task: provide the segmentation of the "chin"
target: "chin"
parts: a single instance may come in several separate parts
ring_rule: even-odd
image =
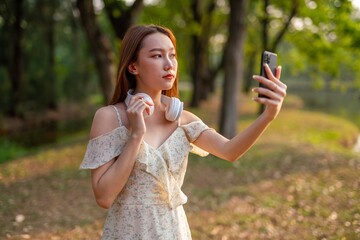
[[[167,86],[164,86],[163,90],[170,90],[173,86],[174,83],[172,82],[168,84],[165,85]]]

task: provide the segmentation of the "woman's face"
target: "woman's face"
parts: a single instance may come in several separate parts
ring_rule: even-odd
[[[142,46],[138,54],[137,61],[131,64],[133,69],[133,73],[136,77],[136,91],[141,92],[146,92],[166,90],[171,89],[176,77],[178,64],[176,57],[176,52],[170,38],[164,34],[160,33],[156,33],[149,35],[143,39]]]

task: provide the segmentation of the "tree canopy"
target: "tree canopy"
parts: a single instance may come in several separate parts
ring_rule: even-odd
[[[25,118],[29,112],[37,113],[50,109],[56,109],[60,104],[85,102],[97,94],[106,102],[111,92],[118,57],[118,51],[124,33],[130,25],[140,23],[152,23],[164,25],[173,29],[178,39],[179,61],[181,81],[189,82],[193,89],[189,103],[194,107],[207,98],[224,81],[238,81],[240,84],[234,86],[248,91],[251,87],[250,76],[258,73],[258,63],[261,51],[266,49],[278,52],[280,64],[284,66],[283,79],[300,79],[309,83],[317,89],[326,88],[337,91],[346,91],[360,88],[360,11],[348,0],[293,0],[289,1],[271,0],[258,0],[250,1],[247,10],[243,12],[244,24],[240,37],[244,36],[242,57],[235,61],[240,61],[244,69],[236,79],[226,80],[226,69],[224,65],[232,61],[226,51],[238,52],[239,48],[227,50],[231,46],[229,26],[234,23],[230,16],[232,12],[238,11],[239,6],[224,0],[193,0],[177,1],[161,0],[151,1],[99,0],[94,7],[92,1],[53,1],[5,0],[0,2],[0,44],[3,48],[0,52],[0,117],[13,116]],[[236,98],[224,99],[223,107],[227,105]],[[223,115],[236,114],[236,110]],[[237,64],[231,68],[238,68]]]

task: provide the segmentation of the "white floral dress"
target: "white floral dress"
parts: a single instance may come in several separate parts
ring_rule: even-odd
[[[210,128],[201,121],[195,121],[185,125],[180,125],[166,140],[163,144],[156,149],[143,141],[140,147],[133,170],[125,186],[116,199],[109,210],[107,218],[104,226],[102,239],[151,240],[186,240],[191,239],[191,235],[186,216],[182,205],[187,202],[187,197],[181,190],[187,165],[189,152],[195,147],[191,144],[201,133]],[[86,153],[80,168],[83,169],[94,169],[104,164],[115,157],[121,154],[122,150],[126,143],[130,134],[127,128],[122,125],[120,116],[118,110],[114,107],[118,117],[119,127],[105,134],[90,140],[88,144]]]

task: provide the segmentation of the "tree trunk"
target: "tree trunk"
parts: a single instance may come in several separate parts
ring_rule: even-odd
[[[48,8],[47,13],[46,19],[49,21],[46,27],[46,37],[48,48],[48,52],[49,54],[48,59],[49,65],[48,74],[48,78],[46,83],[47,87],[46,92],[47,105],[46,107],[53,110],[57,108],[57,102],[56,85],[55,62],[55,25],[54,14],[56,10],[57,3],[52,4],[54,5],[45,6],[45,8]]]
[[[200,103],[201,97],[203,95],[202,91],[204,91],[204,87],[202,75],[203,67],[202,61],[204,60],[201,51],[201,44],[198,36],[194,36],[192,37],[193,59],[193,64],[191,64],[190,69],[193,82],[193,88],[191,101],[190,106],[193,107],[198,107]]]
[[[262,40],[263,50],[268,50],[270,49],[267,49],[269,44],[268,30],[269,20],[269,14],[267,10],[268,10],[269,2],[269,0],[264,0],[263,11],[263,18],[261,22],[262,22]]]
[[[19,107],[22,101],[23,83],[24,85],[22,76],[23,70],[22,66],[23,62],[23,58],[22,45],[21,46],[23,35],[23,30],[21,26],[21,23],[23,19],[23,0],[17,0],[13,3],[15,7],[14,31],[13,36],[13,51],[11,61],[9,61],[9,67],[8,65],[10,80],[11,78],[11,92],[10,96],[12,96],[11,102],[13,106],[9,108],[8,113],[9,116],[18,116],[20,113]]]
[[[104,2],[107,15],[114,30],[116,35],[119,39],[123,39],[124,36],[128,28],[135,23],[137,18],[141,11],[144,6],[143,0],[135,0],[133,4],[129,7],[125,7],[124,5],[125,4],[120,1],[109,0],[105,0]]]
[[[269,0],[264,0],[263,10],[262,29],[262,40],[263,50],[272,51],[268,48],[269,46],[269,36],[268,32],[269,20],[268,6],[269,6]],[[259,104],[258,115],[260,115],[265,109],[265,105],[263,104]]]
[[[201,34],[196,33],[192,35],[192,47],[194,55],[193,61],[190,66],[190,70],[192,78],[193,84],[193,90],[192,94],[191,107],[198,107],[201,101],[207,99],[208,94],[212,91],[215,79],[212,74],[217,72],[210,69],[209,59],[208,52],[209,44],[211,33],[209,30],[213,21],[211,17],[216,5],[214,1],[210,1],[207,6],[205,14],[200,8],[200,4],[201,5],[199,0],[193,0],[191,6],[192,13],[194,22],[199,25],[202,29]]]
[[[247,94],[249,93],[252,87],[253,83],[254,82],[252,77],[254,73],[254,68],[255,70],[255,71],[259,71],[259,72],[255,72],[256,74],[260,73],[260,68],[258,70],[256,67],[256,60],[257,60],[256,56],[258,55],[258,50],[256,49],[254,49],[250,51],[249,57],[247,63],[245,64],[246,66],[244,73],[244,81],[242,91]]]
[[[203,75],[204,67],[204,61],[206,61],[203,52],[204,50],[202,45],[201,38],[197,32],[192,35],[192,46],[194,57],[190,67],[191,77],[192,75],[193,84],[192,99],[190,105],[192,107],[198,107],[204,91]],[[200,8],[200,4],[199,0],[193,0],[191,3],[191,9],[194,20],[196,24],[201,25],[202,18]]]
[[[225,47],[224,66],[225,74],[222,99],[222,103],[220,125],[220,132],[225,136],[229,138],[233,137],[236,133],[237,118],[238,100],[239,84],[243,75],[243,52],[246,28],[245,21],[248,0],[230,0],[230,12],[229,35],[227,43]]]
[[[269,31],[270,16],[268,12],[268,9],[270,2],[269,0],[264,0],[264,4],[263,9],[264,13],[264,17],[262,21],[262,32],[263,50],[267,50],[269,51],[276,52],[278,46],[282,40],[289,27],[292,20],[297,14],[299,9],[299,0],[292,0],[292,7],[290,11],[289,16],[280,30],[275,37],[273,42],[274,43],[270,44]],[[258,115],[260,115],[265,109],[265,105],[261,104],[260,103],[258,111]]]
[[[115,79],[115,71],[113,65],[113,55],[109,39],[102,33],[100,28],[96,20],[96,16],[94,12],[94,7],[92,1],[84,0],[77,0],[77,6],[80,12],[81,18],[82,23],[86,32],[89,44],[92,51],[94,55],[96,65],[99,75],[101,87],[103,94],[104,98],[108,103],[112,95],[113,87]]]

